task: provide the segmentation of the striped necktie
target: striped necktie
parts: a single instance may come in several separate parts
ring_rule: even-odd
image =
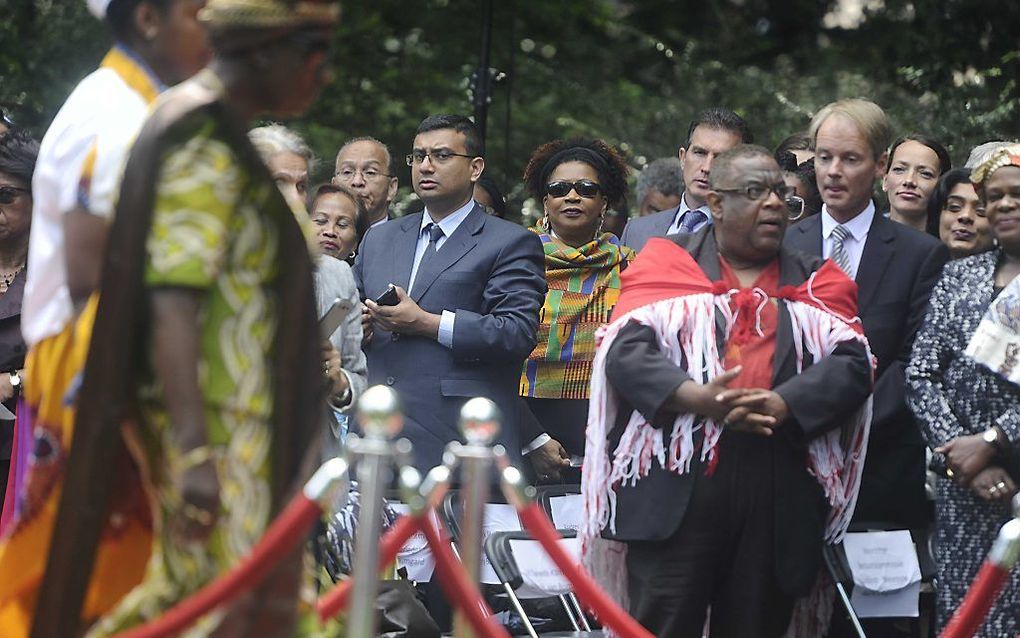
[[[842,225],[836,225],[833,229],[831,234],[833,242],[830,257],[833,262],[841,268],[848,277],[853,278],[850,257],[845,248],[844,243],[847,238],[851,236],[846,227]]]
[[[707,215],[699,209],[694,209],[688,211],[683,217],[680,224],[680,233],[693,233],[701,223],[707,219]]]

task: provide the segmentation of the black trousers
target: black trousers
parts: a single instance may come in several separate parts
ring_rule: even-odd
[[[783,636],[789,623],[794,599],[782,592],[776,580],[772,456],[767,442],[752,435],[726,432],[720,442],[720,461],[712,476],[697,475],[693,493],[682,523],[674,535],[664,541],[628,543],[627,566],[631,614],[657,637],[701,638],[707,613],[710,607],[710,638],[767,638]]]

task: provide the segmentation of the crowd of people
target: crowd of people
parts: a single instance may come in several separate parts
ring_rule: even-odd
[[[678,156],[652,161],[635,177],[622,153],[601,139],[558,139],[538,144],[522,172],[522,183],[543,213],[531,229],[513,222],[502,188],[486,171],[484,140],[470,118],[429,114],[409,136],[405,161],[422,210],[398,218],[390,211],[400,185],[393,150],[369,134],[351,138],[337,150],[331,181],[310,185],[316,161],[307,142],[284,125],[255,122],[301,116],[330,78],[329,46],[340,13],[336,2],[267,0],[86,0],[117,43],[67,99],[39,143],[5,116],[0,132],[0,490],[0,635],[18,637],[45,626],[55,635],[107,636],[152,620],[238,563],[317,463],[342,453],[359,397],[369,385],[384,384],[399,393],[416,468],[427,472],[457,439],[459,409],[470,397],[489,397],[503,415],[499,443],[535,483],[577,483],[585,504],[584,561],[642,624],[657,636],[850,636],[822,570],[822,549],[851,529],[934,530],[938,627],[956,610],[1010,510],[1020,482],[1020,144],[998,141],[976,147],[964,167],[955,168],[943,143],[921,133],[896,134],[883,109],[865,98],[840,99],[823,107],[772,150],[755,144],[754,123],[721,106],[700,111],[677,142]],[[309,573],[301,550],[284,559],[260,587],[201,619],[188,636],[290,636],[329,632],[310,623]],[[1013,574],[978,635],[999,637],[1020,632],[1020,576]],[[866,620],[868,636],[909,636],[909,622]],[[621,229],[617,212],[636,180],[636,213]],[[52,601],[71,601],[81,612],[53,614]],[[889,204],[878,208],[877,183]]]

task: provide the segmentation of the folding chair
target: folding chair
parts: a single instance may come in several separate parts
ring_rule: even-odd
[[[935,608],[936,567],[932,552],[930,529],[910,529],[910,534],[913,541],[921,574],[921,586],[918,622],[911,627],[911,635],[915,638],[935,638],[934,606]],[[837,594],[850,622],[859,638],[867,637],[851,601],[854,580],[844,547],[842,542],[835,545],[826,545],[823,551],[823,557],[827,571],[835,583]],[[851,524],[847,532],[895,531],[903,528],[891,523],[880,523],[863,522]]]
[[[582,522],[583,511],[579,485],[564,484],[566,485],[551,485],[537,487],[537,499],[545,512],[557,529],[577,530]]]
[[[570,585],[542,549],[540,543],[525,532],[498,532],[490,535],[485,542],[485,552],[503,588],[531,638],[538,638],[539,634],[525,611],[522,601],[554,597],[558,598],[574,630],[565,632],[551,632],[540,634],[547,638],[558,636],[594,637],[603,635],[602,631],[593,631],[584,614],[570,590]],[[528,564],[531,570],[522,570],[514,553],[528,550]],[[559,530],[564,538],[559,542],[575,546],[578,540],[571,530]],[[544,573],[546,577],[541,583],[528,575]]]

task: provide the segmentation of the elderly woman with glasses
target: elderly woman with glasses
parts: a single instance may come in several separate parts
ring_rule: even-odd
[[[944,474],[936,483],[935,557],[938,570],[937,614],[939,627],[945,626],[959,605],[982,564],[1002,524],[1012,518],[1011,503],[1020,482],[1020,383],[1016,318],[1020,296],[1020,144],[1002,148],[974,170],[971,179],[999,247],[949,262],[931,295],[928,313],[917,337],[906,373],[908,402],[930,446],[935,450],[934,468]],[[1020,575],[1015,571],[976,635],[981,637],[1014,636],[1020,631]]]
[[[588,408],[590,373],[596,345],[595,332],[608,321],[620,293],[620,274],[634,256],[613,234],[601,231],[609,207],[626,195],[628,168],[620,154],[602,140],[554,140],[535,149],[523,174],[529,194],[542,202],[544,215],[533,230],[543,242],[548,290],[539,320],[538,344],[525,363],[520,382],[520,393],[543,429],[562,445],[560,466],[537,468],[539,481],[555,481],[572,456],[576,462],[583,456]]]

